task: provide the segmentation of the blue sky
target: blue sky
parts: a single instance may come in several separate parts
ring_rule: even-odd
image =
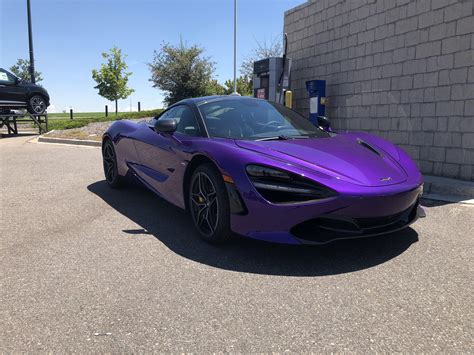
[[[31,0],[33,24],[35,59],[37,70],[42,72],[44,79],[42,83],[50,92],[52,105],[49,111],[59,112],[72,106],[77,111],[101,111],[107,101],[98,95],[91,77],[91,70],[100,66],[102,52],[116,45],[128,55],[129,70],[133,72],[128,84],[136,90],[131,96],[132,106],[136,107],[136,102],[141,101],[142,109],[162,107],[162,93],[151,86],[149,69],[145,63],[152,62],[153,52],[165,41],[176,45],[181,38],[190,45],[199,44],[206,49],[205,55],[210,56],[216,63],[216,78],[222,83],[233,76],[233,0]],[[303,0],[238,0],[238,66],[255,45],[256,41],[270,40],[282,34],[284,11],[305,2]],[[19,58],[28,58],[28,40],[27,33],[26,0],[0,0],[0,66],[8,68]],[[120,110],[129,110],[130,99],[119,102]]]

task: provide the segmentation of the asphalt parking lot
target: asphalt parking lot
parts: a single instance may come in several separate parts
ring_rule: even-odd
[[[99,148],[28,143],[28,137],[0,139],[1,216],[0,235],[0,352],[24,351],[87,352],[137,352],[141,351],[208,352],[226,351],[245,352],[360,351],[473,352],[473,252],[474,206],[426,202],[428,216],[405,231],[383,237],[334,243],[323,247],[291,247],[240,240],[218,247],[208,245],[198,239],[185,213],[139,187],[130,187],[120,191],[109,189],[103,180]]]

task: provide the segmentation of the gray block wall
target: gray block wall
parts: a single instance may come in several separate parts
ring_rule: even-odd
[[[404,148],[414,158],[424,174],[474,180],[474,29],[473,0],[313,0],[285,12],[284,30],[288,35],[288,56],[293,59],[291,86],[294,93],[294,108],[305,115],[309,114],[309,101],[305,86],[306,80],[327,79],[327,95],[329,102],[326,107],[326,113],[336,129],[364,131],[381,136]]]

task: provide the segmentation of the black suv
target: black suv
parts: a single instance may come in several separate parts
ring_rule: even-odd
[[[0,67],[0,113],[8,113],[12,109],[27,108],[28,112],[32,114],[43,114],[50,103],[49,93],[43,87],[22,80],[6,70]]]

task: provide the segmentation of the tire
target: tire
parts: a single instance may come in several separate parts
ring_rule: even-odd
[[[103,162],[104,173],[105,179],[108,185],[113,188],[120,188],[123,184],[123,178],[119,175],[118,170],[116,155],[115,149],[113,144],[111,140],[108,139],[104,142],[102,150]]]
[[[189,193],[189,205],[190,211],[195,227],[204,241],[214,244],[218,244],[232,240],[232,233],[230,229],[230,210],[229,201],[225,184],[218,170],[210,162],[197,167],[191,178]]]
[[[39,95],[33,95],[28,101],[28,106],[27,108],[29,113],[38,115],[42,114],[46,111],[47,107],[46,101],[43,96]]]

